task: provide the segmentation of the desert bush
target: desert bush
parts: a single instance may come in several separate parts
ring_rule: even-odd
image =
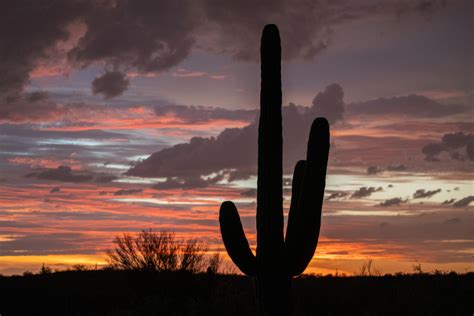
[[[374,266],[374,261],[371,259],[367,259],[367,262],[363,263],[361,267],[358,275],[361,276],[381,276],[382,274],[382,272]]]
[[[208,262],[207,273],[212,274],[217,274],[219,271],[222,261],[219,253],[216,253],[210,257]]]
[[[76,264],[72,266],[72,270],[77,271],[86,271],[90,269],[86,266],[87,265],[82,264]]]
[[[413,272],[416,274],[424,274],[424,270],[423,272],[422,267],[420,263],[416,262],[416,263],[412,265]]]
[[[204,260],[204,256],[206,252],[205,246],[201,243],[194,239],[188,241],[181,246],[180,255],[180,270],[187,272],[195,273],[203,270],[205,264]]]
[[[107,251],[107,259],[111,268],[121,270],[129,270],[155,272],[176,271],[183,271],[195,273],[203,269],[204,262],[205,246],[197,240],[190,240],[183,242],[176,240],[174,233],[163,231],[156,232],[151,230],[143,230],[137,235],[125,234],[114,238],[115,249]]]
[[[47,266],[44,265],[44,262],[39,272],[39,274],[49,274],[53,272],[51,268]]]

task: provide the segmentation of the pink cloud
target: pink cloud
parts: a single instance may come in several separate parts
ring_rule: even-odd
[[[219,74],[212,74],[207,72],[201,71],[190,70],[183,68],[181,68],[171,74],[174,77],[183,78],[187,78],[204,77],[215,80],[222,80],[227,78],[227,75]]]

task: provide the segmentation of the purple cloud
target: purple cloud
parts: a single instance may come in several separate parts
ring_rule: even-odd
[[[118,71],[113,71],[111,72],[107,72],[101,76],[94,79],[92,83],[92,90],[93,94],[99,94],[103,95],[107,99],[112,98],[120,95],[128,88],[129,84],[129,79],[122,73]]]

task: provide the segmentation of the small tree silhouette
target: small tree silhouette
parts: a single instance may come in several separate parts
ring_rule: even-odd
[[[195,273],[203,269],[204,265],[205,246],[197,240],[192,239],[183,243],[176,240],[174,233],[163,231],[157,232],[150,230],[143,230],[137,235],[125,234],[115,237],[114,242],[116,246],[115,249],[106,251],[108,263],[113,269],[143,271],[151,272],[180,271]]]

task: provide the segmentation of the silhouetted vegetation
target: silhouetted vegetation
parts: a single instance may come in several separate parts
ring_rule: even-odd
[[[222,260],[218,252],[210,257],[209,262],[207,269],[207,273],[211,274],[215,274],[214,275],[218,273],[222,264]]]
[[[252,278],[246,276],[199,273],[129,271],[105,269],[99,271],[90,266],[90,270],[77,271],[73,270],[42,274],[38,273],[19,276],[0,277],[0,314],[5,315],[207,315],[256,315],[257,311],[253,297],[254,285]],[[470,315],[474,309],[474,273],[460,274],[436,271],[436,273],[386,275],[382,276],[359,276],[345,277],[304,275],[293,279],[292,294],[294,315]]]
[[[281,50],[279,30],[275,24],[265,25],[261,40],[261,78],[260,111],[258,137],[257,227],[257,252],[256,257],[249,247],[236,206],[230,201],[225,201],[220,208],[219,218],[222,237],[226,249],[233,262],[247,275],[256,277],[256,294],[259,315],[291,315],[291,287],[292,277],[302,274],[313,257],[317,246],[321,221],[321,212],[324,194],[329,147],[329,122],[324,118],[316,118],[312,124],[308,143],[307,159],[298,161],[293,174],[292,194],[286,234],[284,236],[283,196],[283,162],[281,68]]]
[[[382,272],[378,269],[375,267],[373,259],[368,259],[366,262],[361,265],[360,270],[358,274],[360,276],[381,276],[382,274]]]
[[[39,273],[41,274],[45,274],[52,273],[52,269],[49,267],[44,265],[44,262],[41,268]]]
[[[151,230],[142,230],[138,235],[125,234],[115,237],[114,242],[116,246],[115,249],[107,251],[109,266],[111,269],[135,271],[158,272],[165,272],[178,271],[194,273],[202,271],[205,267],[205,256],[206,248],[203,244],[196,240],[192,239],[183,242],[176,240],[174,233],[164,231],[156,232]]]

